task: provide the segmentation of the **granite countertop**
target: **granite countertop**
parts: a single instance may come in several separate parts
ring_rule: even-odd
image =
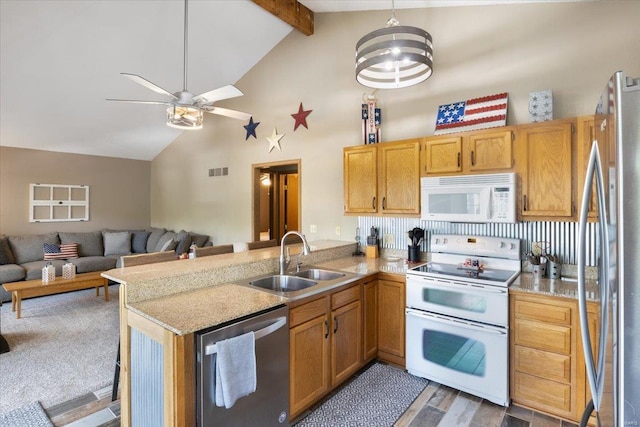
[[[509,292],[536,294],[576,299],[578,298],[578,285],[577,280],[569,278],[557,279],[540,278],[536,280],[532,274],[522,272],[509,287]],[[595,279],[586,279],[587,300],[592,301],[599,301],[599,287]]]
[[[288,302],[290,298],[240,284],[246,278],[276,272],[280,248],[278,247],[185,260],[180,260],[109,270],[102,275],[122,284],[125,297],[125,305],[128,309],[178,335],[184,335],[232,321]],[[413,265],[398,257],[378,258],[352,257],[355,244],[337,241],[309,242],[313,252],[308,256],[302,257],[303,268],[311,266],[353,273],[356,279],[381,272],[403,275]],[[296,295],[299,299],[318,292],[316,288],[305,295]],[[290,245],[296,254],[296,245]],[[353,282],[353,277],[344,284]]]

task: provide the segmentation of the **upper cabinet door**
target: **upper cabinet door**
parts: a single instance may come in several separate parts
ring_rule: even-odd
[[[482,132],[466,136],[469,167],[469,171],[481,172],[504,169],[509,169],[513,167],[513,155],[512,151],[513,131],[502,131]]]
[[[343,149],[344,177],[344,213],[376,213],[378,204],[377,195],[378,190],[377,181],[377,149],[376,145],[362,145],[364,146],[347,147]]]
[[[390,143],[379,143],[380,191],[380,212],[398,214],[420,214],[420,139]]]
[[[522,220],[570,220],[574,218],[575,208],[573,193],[573,177],[574,147],[573,138],[574,120],[556,120],[548,122],[536,123],[519,127],[517,168],[521,181],[522,186],[518,201],[518,211]]]
[[[449,136],[445,137],[430,137],[425,139],[425,148],[423,156],[423,167],[422,175],[433,175],[454,173],[462,171],[462,137],[456,136]]]

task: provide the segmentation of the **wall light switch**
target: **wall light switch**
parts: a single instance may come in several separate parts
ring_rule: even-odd
[[[340,226],[336,226],[335,231],[335,232],[338,237],[341,233],[341,229]]]
[[[317,233],[317,225],[313,224],[311,224],[310,227],[310,233]]]

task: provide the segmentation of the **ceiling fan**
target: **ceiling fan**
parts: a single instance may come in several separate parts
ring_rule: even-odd
[[[170,92],[148,80],[136,74],[126,73],[120,73],[135,82],[157,93],[168,96],[170,99],[166,101],[128,100],[120,99],[106,99],[110,101],[133,103],[167,105],[167,125],[184,130],[201,129],[203,121],[203,112],[211,113],[242,120],[248,120],[252,115],[247,113],[213,106],[214,102],[244,95],[241,91],[231,84],[195,96],[187,90],[188,16],[188,0],[185,0],[184,13],[184,41],[183,90],[175,93]]]

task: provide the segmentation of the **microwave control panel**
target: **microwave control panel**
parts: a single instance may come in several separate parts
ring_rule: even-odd
[[[492,210],[491,218],[499,220],[507,220],[510,216],[510,212],[512,209],[512,199],[513,195],[511,189],[508,187],[493,187],[491,194],[491,212]]]

